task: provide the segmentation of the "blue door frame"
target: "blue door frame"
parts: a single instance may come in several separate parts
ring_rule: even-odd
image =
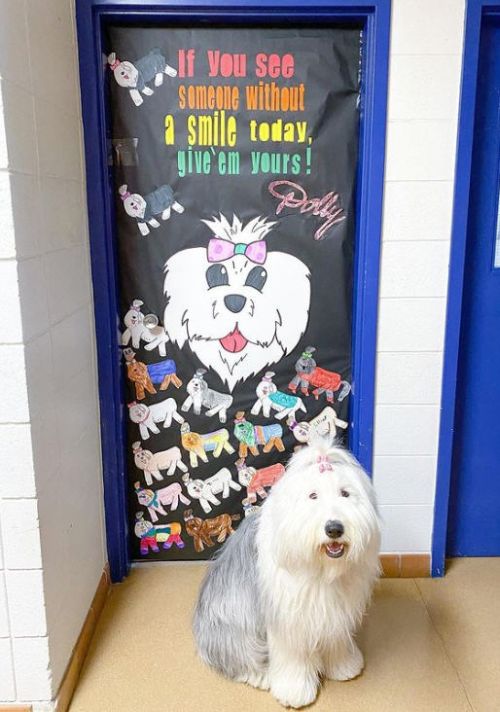
[[[478,64],[482,29],[487,18],[493,16],[500,16],[500,3],[483,0],[468,0],[466,14],[456,165],[450,262],[441,405],[441,412],[432,552],[432,576],[443,576],[445,572],[446,545],[455,417],[457,380],[466,248],[474,137]]]
[[[97,343],[104,491],[108,557],[113,581],[120,581],[127,575],[130,565],[127,523],[125,466],[124,457],[124,413],[121,401],[122,381],[118,344],[117,267],[114,246],[114,229],[108,160],[107,111],[105,98],[102,29],[105,24],[113,21],[128,22],[138,21],[197,24],[208,21],[230,24],[245,24],[358,23],[363,29],[363,79],[357,188],[356,259],[354,281],[353,328],[353,391],[350,439],[351,449],[367,470],[371,472],[374,407],[374,388],[379,264],[382,209],[390,19],[390,0],[317,0],[312,6],[301,0],[247,0],[237,3],[227,0],[159,0],[152,2],[141,0],[77,0],[76,6],[86,166],[91,258]]]

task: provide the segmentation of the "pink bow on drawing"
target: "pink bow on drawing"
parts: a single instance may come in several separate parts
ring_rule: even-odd
[[[210,238],[207,248],[207,257],[209,262],[215,262],[224,261],[238,254],[243,255],[256,264],[262,264],[266,261],[267,247],[264,240],[255,241],[248,244],[242,243],[233,243],[229,241],[218,238]]]

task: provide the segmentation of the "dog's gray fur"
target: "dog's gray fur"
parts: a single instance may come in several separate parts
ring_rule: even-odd
[[[203,582],[194,616],[193,631],[199,655],[208,664],[229,678],[244,681],[250,676],[260,674],[267,665],[267,642],[258,584],[256,535],[261,512],[256,512],[253,516],[246,518],[229,539],[211,564]]]

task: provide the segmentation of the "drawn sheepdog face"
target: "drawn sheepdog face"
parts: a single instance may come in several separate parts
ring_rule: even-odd
[[[129,61],[121,61],[113,71],[115,79],[119,86],[124,87],[135,87],[137,83],[138,71],[136,67]]]
[[[281,565],[293,571],[314,568],[319,569],[332,578],[340,575],[352,565],[363,564],[377,571],[380,534],[374,491],[369,478],[354,458],[342,448],[317,445],[323,440],[315,440],[314,446],[303,448],[293,456],[284,476],[273,488],[266,504],[260,536],[264,537],[268,535],[267,529],[274,529],[273,542],[274,555]]]
[[[131,420],[135,423],[139,423],[147,419],[149,412],[149,408],[143,404],[136,403],[134,404],[129,404],[129,415]]]
[[[140,194],[134,193],[123,199],[124,208],[127,214],[132,217],[138,218],[142,218],[144,215],[146,206],[146,202]]]
[[[124,318],[124,322],[127,327],[131,327],[136,326],[142,323],[144,318],[142,313],[137,309],[130,309],[126,314]]]
[[[294,256],[278,251],[267,252],[265,238],[276,224],[258,216],[245,225],[234,215],[232,224],[221,214],[220,217],[202,221],[209,227],[213,234],[206,248],[192,248],[178,252],[167,261],[164,288],[167,300],[164,316],[165,329],[170,339],[182,347],[186,342],[204,365],[215,370],[231,392],[239,380],[244,380],[279,360],[293,349],[306,329],[310,302],[310,275],[305,265]]]
[[[134,462],[136,466],[140,469],[145,469],[150,462],[153,456],[152,452],[148,450],[141,449],[137,449],[134,453]]]
[[[143,506],[148,506],[152,502],[154,497],[152,491],[147,489],[143,490],[137,490],[137,496],[139,503]]]

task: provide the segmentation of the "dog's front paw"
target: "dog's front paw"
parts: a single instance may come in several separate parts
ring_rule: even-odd
[[[312,676],[308,677],[292,677],[284,676],[277,679],[271,680],[270,691],[277,701],[285,707],[298,708],[304,707],[313,703],[317,696],[318,684],[317,678]]]
[[[364,667],[364,659],[362,653],[356,645],[353,650],[338,659],[332,659],[326,671],[327,678],[331,680],[342,681],[347,681],[355,678],[360,675]]]

